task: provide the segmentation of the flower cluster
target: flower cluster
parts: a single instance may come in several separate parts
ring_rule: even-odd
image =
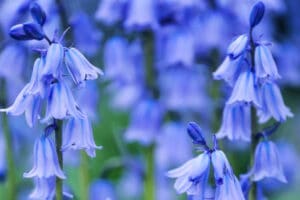
[[[20,115],[24,113],[29,126],[32,127],[39,121],[47,124],[44,134],[36,140],[33,153],[34,164],[33,169],[23,175],[27,178],[35,178],[37,185],[31,196],[33,198],[43,199],[52,195],[54,189],[52,180],[55,177],[62,179],[66,178],[60,166],[56,150],[85,150],[89,156],[95,157],[95,149],[101,149],[95,143],[93,137],[92,128],[87,115],[80,107],[76,101],[72,93],[72,87],[84,86],[86,81],[96,79],[104,73],[98,68],[94,66],[84,57],[80,51],[73,47],[69,48],[62,45],[60,41],[55,38],[51,40],[47,37],[43,30],[43,26],[46,20],[46,15],[42,8],[35,2],[31,4],[30,9],[34,22],[19,24],[12,27],[9,34],[15,39],[20,40],[39,40],[46,39],[49,43],[48,49],[40,49],[40,57],[35,60],[30,81],[23,88],[12,105],[0,111],[14,115]],[[53,131],[57,135],[62,134],[62,146],[55,149],[55,144],[51,137]],[[63,131],[59,131],[63,125]]]

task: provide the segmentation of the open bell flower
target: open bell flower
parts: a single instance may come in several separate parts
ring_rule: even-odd
[[[41,178],[49,178],[53,176],[56,176],[61,179],[65,179],[65,176],[61,168],[60,168],[58,159],[55,147],[55,145],[51,138],[44,135],[37,139],[34,145],[34,151],[33,156],[34,164],[32,169],[28,172],[23,175],[26,178],[30,178],[34,177]]]
[[[229,46],[227,50],[227,53],[229,57],[234,58],[234,59],[238,57],[245,51],[247,46],[249,42],[248,37],[246,34],[243,34],[236,38]]]

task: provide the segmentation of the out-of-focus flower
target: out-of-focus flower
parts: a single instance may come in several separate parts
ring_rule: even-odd
[[[90,200],[115,200],[117,199],[115,193],[113,186],[110,182],[105,180],[99,179],[94,181],[93,181],[90,186],[89,194]]]
[[[280,159],[280,156],[277,149],[275,144],[273,142],[269,141],[261,141],[257,146],[255,151],[255,155],[254,164],[251,174],[253,174],[253,180],[255,181],[259,181],[265,178],[273,178],[285,183],[287,181],[284,174],[283,175],[283,170]]]
[[[30,178],[34,177],[41,178],[49,178],[53,176],[56,176],[64,180],[65,176],[59,165],[58,159],[55,148],[55,145],[51,138],[45,135],[43,135],[38,139],[37,139],[34,145],[34,164],[32,169],[28,172],[23,175],[26,178]]]
[[[123,19],[121,18],[124,16],[125,4],[128,0],[101,0],[99,4],[97,10],[95,14],[95,18],[99,21],[107,25],[112,25],[117,22]]]
[[[286,120],[287,117],[293,117],[293,115],[290,110],[284,103],[279,87],[274,83],[273,82],[264,83],[261,89],[261,103],[262,107],[261,108],[258,112],[259,120],[259,122],[263,123],[267,121],[272,117],[276,120],[281,122]]]

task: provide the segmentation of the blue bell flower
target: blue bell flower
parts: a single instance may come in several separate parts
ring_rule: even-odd
[[[128,1],[126,0],[101,0],[99,4],[96,12],[95,15],[96,20],[100,21],[101,22],[106,25],[112,25],[121,20],[122,20],[123,17],[125,13],[124,14],[125,3]]]
[[[95,157],[96,155],[95,149],[99,149],[103,148],[101,146],[97,146],[94,141],[92,128],[90,123],[87,117],[83,117],[85,118],[70,118],[65,124],[63,131],[63,140],[62,149],[63,151],[68,150],[81,150],[81,149],[85,150],[87,154],[91,157]]]
[[[202,154],[201,154],[195,158],[191,159],[181,166],[175,169],[171,170],[167,172],[167,176],[171,178],[176,178],[176,181],[174,186],[177,192],[181,194],[185,192],[189,195],[197,195],[201,193],[204,195],[206,185],[208,180],[210,165],[210,158],[209,154],[206,152]]]
[[[267,121],[272,117],[277,121],[281,121],[279,122],[285,121],[287,117],[293,117],[293,115],[289,108],[285,105],[279,88],[274,82],[268,82],[264,83],[261,89],[261,104],[262,106],[260,110],[258,110],[259,122],[263,123]]]
[[[269,141],[261,141],[257,146],[255,151],[255,155],[254,164],[251,172],[253,176],[253,180],[255,181],[259,181],[265,178],[273,178],[278,180],[284,183],[288,182],[287,181],[284,174],[283,173],[283,169],[281,164],[280,159],[279,153],[276,146],[273,142]]]
[[[223,114],[222,124],[220,129],[219,130],[216,134],[216,138],[221,138],[228,137],[229,140],[239,140],[248,141],[248,143],[251,139],[251,117],[250,106],[248,105],[243,105],[239,104],[235,105],[229,105],[227,104],[224,109]]]
[[[238,78],[235,84],[231,95],[228,101],[227,100],[227,104],[242,103],[251,103],[257,107],[261,107],[259,99],[259,91],[258,87],[255,83],[255,75],[252,71],[248,70],[241,73]]]
[[[238,57],[246,50],[249,40],[248,41],[248,36],[245,34],[237,37],[229,46],[227,50],[227,53],[229,57],[234,59]]]
[[[90,186],[89,193],[90,200],[111,200],[115,200],[117,199],[116,194],[113,187],[112,183],[111,183],[108,181],[103,179],[100,179],[93,181]]]
[[[278,72],[276,64],[271,53],[269,49],[266,45],[260,44],[262,45],[258,45],[255,49],[255,71],[257,78],[261,78],[264,79],[268,78],[272,80],[275,80],[281,78],[281,77]]]
[[[45,178],[34,178],[35,186],[34,190],[30,193],[29,198],[34,199],[51,199],[54,197],[55,193],[55,176],[51,176],[53,177]]]
[[[79,84],[87,80],[92,80],[97,79],[99,75],[103,75],[103,72],[98,68],[91,64],[78,50],[74,48],[71,48],[66,50],[65,55],[65,60],[67,68],[76,84]]]
[[[55,145],[51,138],[44,135],[35,140],[33,157],[34,163],[33,168],[28,172],[23,175],[26,178],[30,178],[34,177],[41,178],[49,178],[53,176],[56,176],[61,179],[65,179],[65,176],[59,165],[58,159],[55,147]]]
[[[45,80],[50,80],[54,78],[58,78],[60,76],[61,72],[61,65],[63,64],[64,52],[64,48],[61,44],[57,43],[52,43],[48,49],[45,60],[45,64],[43,68],[42,75]]]

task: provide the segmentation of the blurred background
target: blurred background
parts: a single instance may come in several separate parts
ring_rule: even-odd
[[[50,36],[61,35],[69,27],[64,39],[64,45],[76,47],[96,66],[102,69],[105,75],[97,81],[87,83],[86,88],[74,88],[77,102],[82,106],[92,119],[95,142],[103,147],[92,160],[82,152],[64,152],[64,170],[66,174],[65,189],[77,199],[82,199],[82,186],[88,187],[90,199],[97,200],[117,199],[126,200],[145,199],[144,185],[155,183],[155,200],[186,199],[186,195],[177,195],[173,187],[174,181],[165,176],[166,171],[178,166],[198,154],[186,132],[186,126],[189,121],[196,121],[202,128],[208,141],[220,128],[222,117],[222,111],[231,89],[224,82],[213,80],[212,74],[225,58],[227,47],[237,35],[246,33],[248,29],[248,17],[255,0],[37,0],[48,14],[45,29]],[[270,179],[261,182],[264,195],[270,200],[298,200],[300,193],[300,177],[298,171],[300,164],[299,104],[300,94],[300,11],[300,1],[290,0],[263,0],[266,6],[266,12],[263,21],[255,30],[255,36],[271,43],[272,52],[282,78],[279,83],[285,102],[292,110],[294,117],[287,120],[271,138],[278,146],[288,184],[283,184]],[[6,89],[0,84],[2,97],[10,105],[30,77],[34,59],[39,55],[33,50],[45,47],[46,41],[17,42],[9,38],[8,31],[12,25],[30,19],[28,12],[29,0],[0,0],[0,25],[1,31],[0,54],[0,78],[6,80]],[[29,129],[23,117],[8,116],[8,125],[12,142],[11,146],[6,145],[4,130],[4,126],[0,132],[0,199],[6,199],[7,175],[8,170],[15,170],[15,182],[19,199],[26,199],[33,187],[32,180],[23,179],[21,175],[32,167],[32,153],[34,140],[43,130],[43,125]],[[225,139],[220,143],[237,176],[249,170],[249,143],[232,142]],[[15,163],[13,168],[8,164]]]

